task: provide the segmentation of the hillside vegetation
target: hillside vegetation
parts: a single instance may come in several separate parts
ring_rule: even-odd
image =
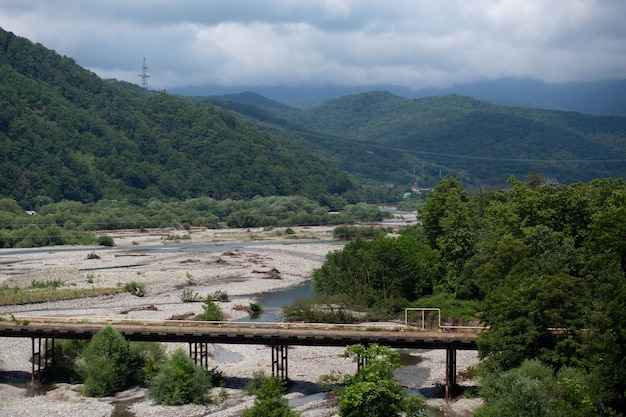
[[[328,165],[299,145],[251,127],[233,113],[208,104],[193,103],[165,93],[146,93],[136,88],[123,88],[124,83],[105,81],[77,65],[71,58],[62,57],[40,45],[0,30],[0,168],[0,196],[15,199],[24,209],[48,202],[66,200],[93,202],[104,198],[147,199],[151,198],[180,199],[203,196],[219,199],[279,195],[299,195],[314,199],[330,206],[343,206],[344,200],[339,196],[355,187],[347,174]]]
[[[371,177],[375,175],[382,181],[407,181],[407,175],[430,187],[439,180],[440,174],[458,177],[469,187],[505,188],[507,179],[512,175],[523,177],[535,170],[545,177],[556,177],[560,183],[586,182],[598,177],[623,177],[626,173],[626,117],[614,116],[595,116],[578,113],[496,105],[462,96],[454,95],[416,99],[405,99],[386,92],[371,92],[334,99],[305,111],[279,109],[275,106],[265,108],[266,116],[264,122],[280,121],[283,127],[300,129],[300,135],[313,144],[322,143],[317,139],[335,138],[332,145],[325,144],[325,149],[342,155],[344,169]],[[239,109],[233,106],[228,107],[254,118],[259,116],[248,110],[243,112],[242,103],[257,104],[246,97],[229,96],[229,100],[237,100]],[[367,156],[383,158],[385,162],[375,162],[367,166],[379,168],[378,172],[358,165],[365,155],[357,149],[367,149]],[[358,151],[341,153],[341,146]]]

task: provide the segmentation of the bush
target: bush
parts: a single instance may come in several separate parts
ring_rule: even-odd
[[[192,403],[197,404],[205,403],[211,401],[207,393],[213,386],[212,376],[208,371],[194,364],[193,360],[187,355],[183,349],[178,349],[167,362],[165,362],[155,377],[149,382],[148,395],[156,404],[172,406]]]
[[[242,417],[296,417],[299,415],[290,408],[286,399],[283,395],[285,391],[285,383],[276,376],[261,376],[258,388],[254,388],[254,394],[256,394],[253,407],[245,409],[242,414]]]
[[[128,341],[117,330],[110,326],[106,326],[94,336],[83,352],[83,365],[79,371],[84,379],[84,394],[88,396],[99,397],[107,396],[126,388],[131,385],[141,381],[140,371],[142,364],[141,357],[130,349]]]
[[[367,227],[355,226],[343,225],[336,227],[333,231],[333,238],[339,240],[355,240],[359,238],[364,239],[374,239],[381,236],[385,236],[388,232],[388,229],[383,227]]]
[[[162,343],[154,342],[132,342],[128,345],[130,346],[131,355],[138,356],[141,360],[141,378],[143,382],[150,381],[158,372],[160,368],[167,358],[165,348]]]
[[[400,368],[399,354],[387,347],[373,344],[366,348],[361,345],[347,346],[344,356],[351,357],[353,361],[364,360],[366,365],[354,375],[346,377],[344,387],[341,391],[338,402],[339,408],[339,416],[344,417],[386,417],[402,415],[417,416],[426,416],[425,404],[424,400],[413,396],[405,396],[402,387],[393,377],[394,369]]]
[[[198,293],[193,291],[192,289],[183,289],[183,291],[181,295],[180,296],[181,301],[184,302],[194,302],[198,301]]]
[[[133,281],[126,283],[123,288],[123,291],[128,292],[139,297],[143,297],[145,294],[145,284],[136,282],[137,281]]]
[[[226,291],[221,290],[217,290],[213,295],[213,300],[220,302],[230,302],[229,297]]]
[[[197,320],[210,321],[220,321],[223,317],[223,313],[221,309],[213,300],[210,294],[204,302],[203,301],[203,306],[204,312],[196,317]]]
[[[98,245],[102,246],[111,247],[115,246],[114,239],[113,241],[112,237],[104,235],[100,235],[102,236],[98,236],[97,241]]]
[[[359,320],[353,315],[347,311],[340,305],[328,302],[324,304],[316,304],[316,300],[301,298],[297,298],[292,305],[282,307],[282,317],[284,321],[289,322],[333,323],[335,324],[340,323],[344,324],[357,322]]]

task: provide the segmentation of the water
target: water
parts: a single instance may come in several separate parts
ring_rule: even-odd
[[[263,293],[252,295],[262,307],[263,311],[258,315],[254,317],[245,317],[236,321],[243,322],[280,322],[282,319],[280,315],[283,306],[292,304],[297,298],[313,298],[315,294],[311,286],[311,282],[307,281],[300,285],[272,292]],[[238,297],[231,297],[236,301]],[[244,298],[250,298],[249,295]]]
[[[258,316],[253,318],[249,317],[237,320],[247,322],[277,322],[281,321],[280,313],[283,306],[292,304],[298,298],[312,298],[316,295],[312,288],[310,281],[306,281],[304,284],[272,292],[252,295],[263,308],[263,312]],[[429,377],[430,369],[418,367],[421,359],[416,350],[408,349],[398,349],[397,351],[400,355],[400,362],[403,367],[397,370],[394,374],[395,378],[405,389],[407,393],[420,396],[421,395],[415,387],[419,386]],[[299,398],[291,399],[288,405],[294,407],[311,402],[320,400],[324,398],[325,393],[317,393]],[[440,410],[428,408],[427,410],[430,417],[443,417],[446,415]],[[234,359],[227,356],[224,361],[228,361]]]
[[[237,352],[232,352],[225,349],[221,347],[217,347],[214,359],[219,362],[224,363],[236,363],[241,361],[244,359],[243,355]]]

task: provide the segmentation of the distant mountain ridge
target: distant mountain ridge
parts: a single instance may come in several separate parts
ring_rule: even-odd
[[[324,102],[344,96],[374,91],[386,91],[398,96],[409,99],[451,95],[463,95],[497,104],[567,111],[575,111],[597,115],[617,115],[626,116],[626,79],[589,82],[547,83],[531,79],[510,79],[486,80],[460,84],[445,88],[428,88],[416,90],[404,87],[391,85],[343,86],[329,85],[288,87],[284,86],[269,87],[257,86],[244,86],[224,87],[208,85],[204,86],[184,87],[172,89],[176,93],[192,96],[227,96],[238,91],[252,91],[263,96],[299,109],[308,109]]]
[[[410,171],[412,164],[418,180],[429,184],[434,181],[433,171],[456,176],[474,186],[503,187],[507,178],[512,175],[522,179],[534,170],[545,176],[558,179],[564,183],[588,181],[594,178],[610,176],[626,177],[626,118],[617,116],[595,116],[580,113],[497,105],[465,96],[454,95],[416,99],[406,99],[384,91],[378,91],[340,97],[304,111],[289,111],[274,109],[265,109],[285,126],[300,126],[301,131],[318,132],[336,140],[327,140],[327,149],[340,143],[350,146],[367,148],[370,156],[386,155],[391,158],[381,170],[391,171],[394,164],[397,170]],[[358,156],[358,152],[344,154],[345,159]],[[418,160],[409,160],[410,155]]]

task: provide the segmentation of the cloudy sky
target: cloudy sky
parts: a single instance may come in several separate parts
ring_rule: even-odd
[[[551,82],[626,79],[626,0],[169,0],[0,0],[0,27],[69,56],[104,78],[117,78],[139,84],[143,56],[148,61],[151,89],[168,89],[192,85],[248,86],[315,85],[331,84],[352,86],[389,84],[413,88],[446,87],[460,83],[505,77],[525,77]]]

